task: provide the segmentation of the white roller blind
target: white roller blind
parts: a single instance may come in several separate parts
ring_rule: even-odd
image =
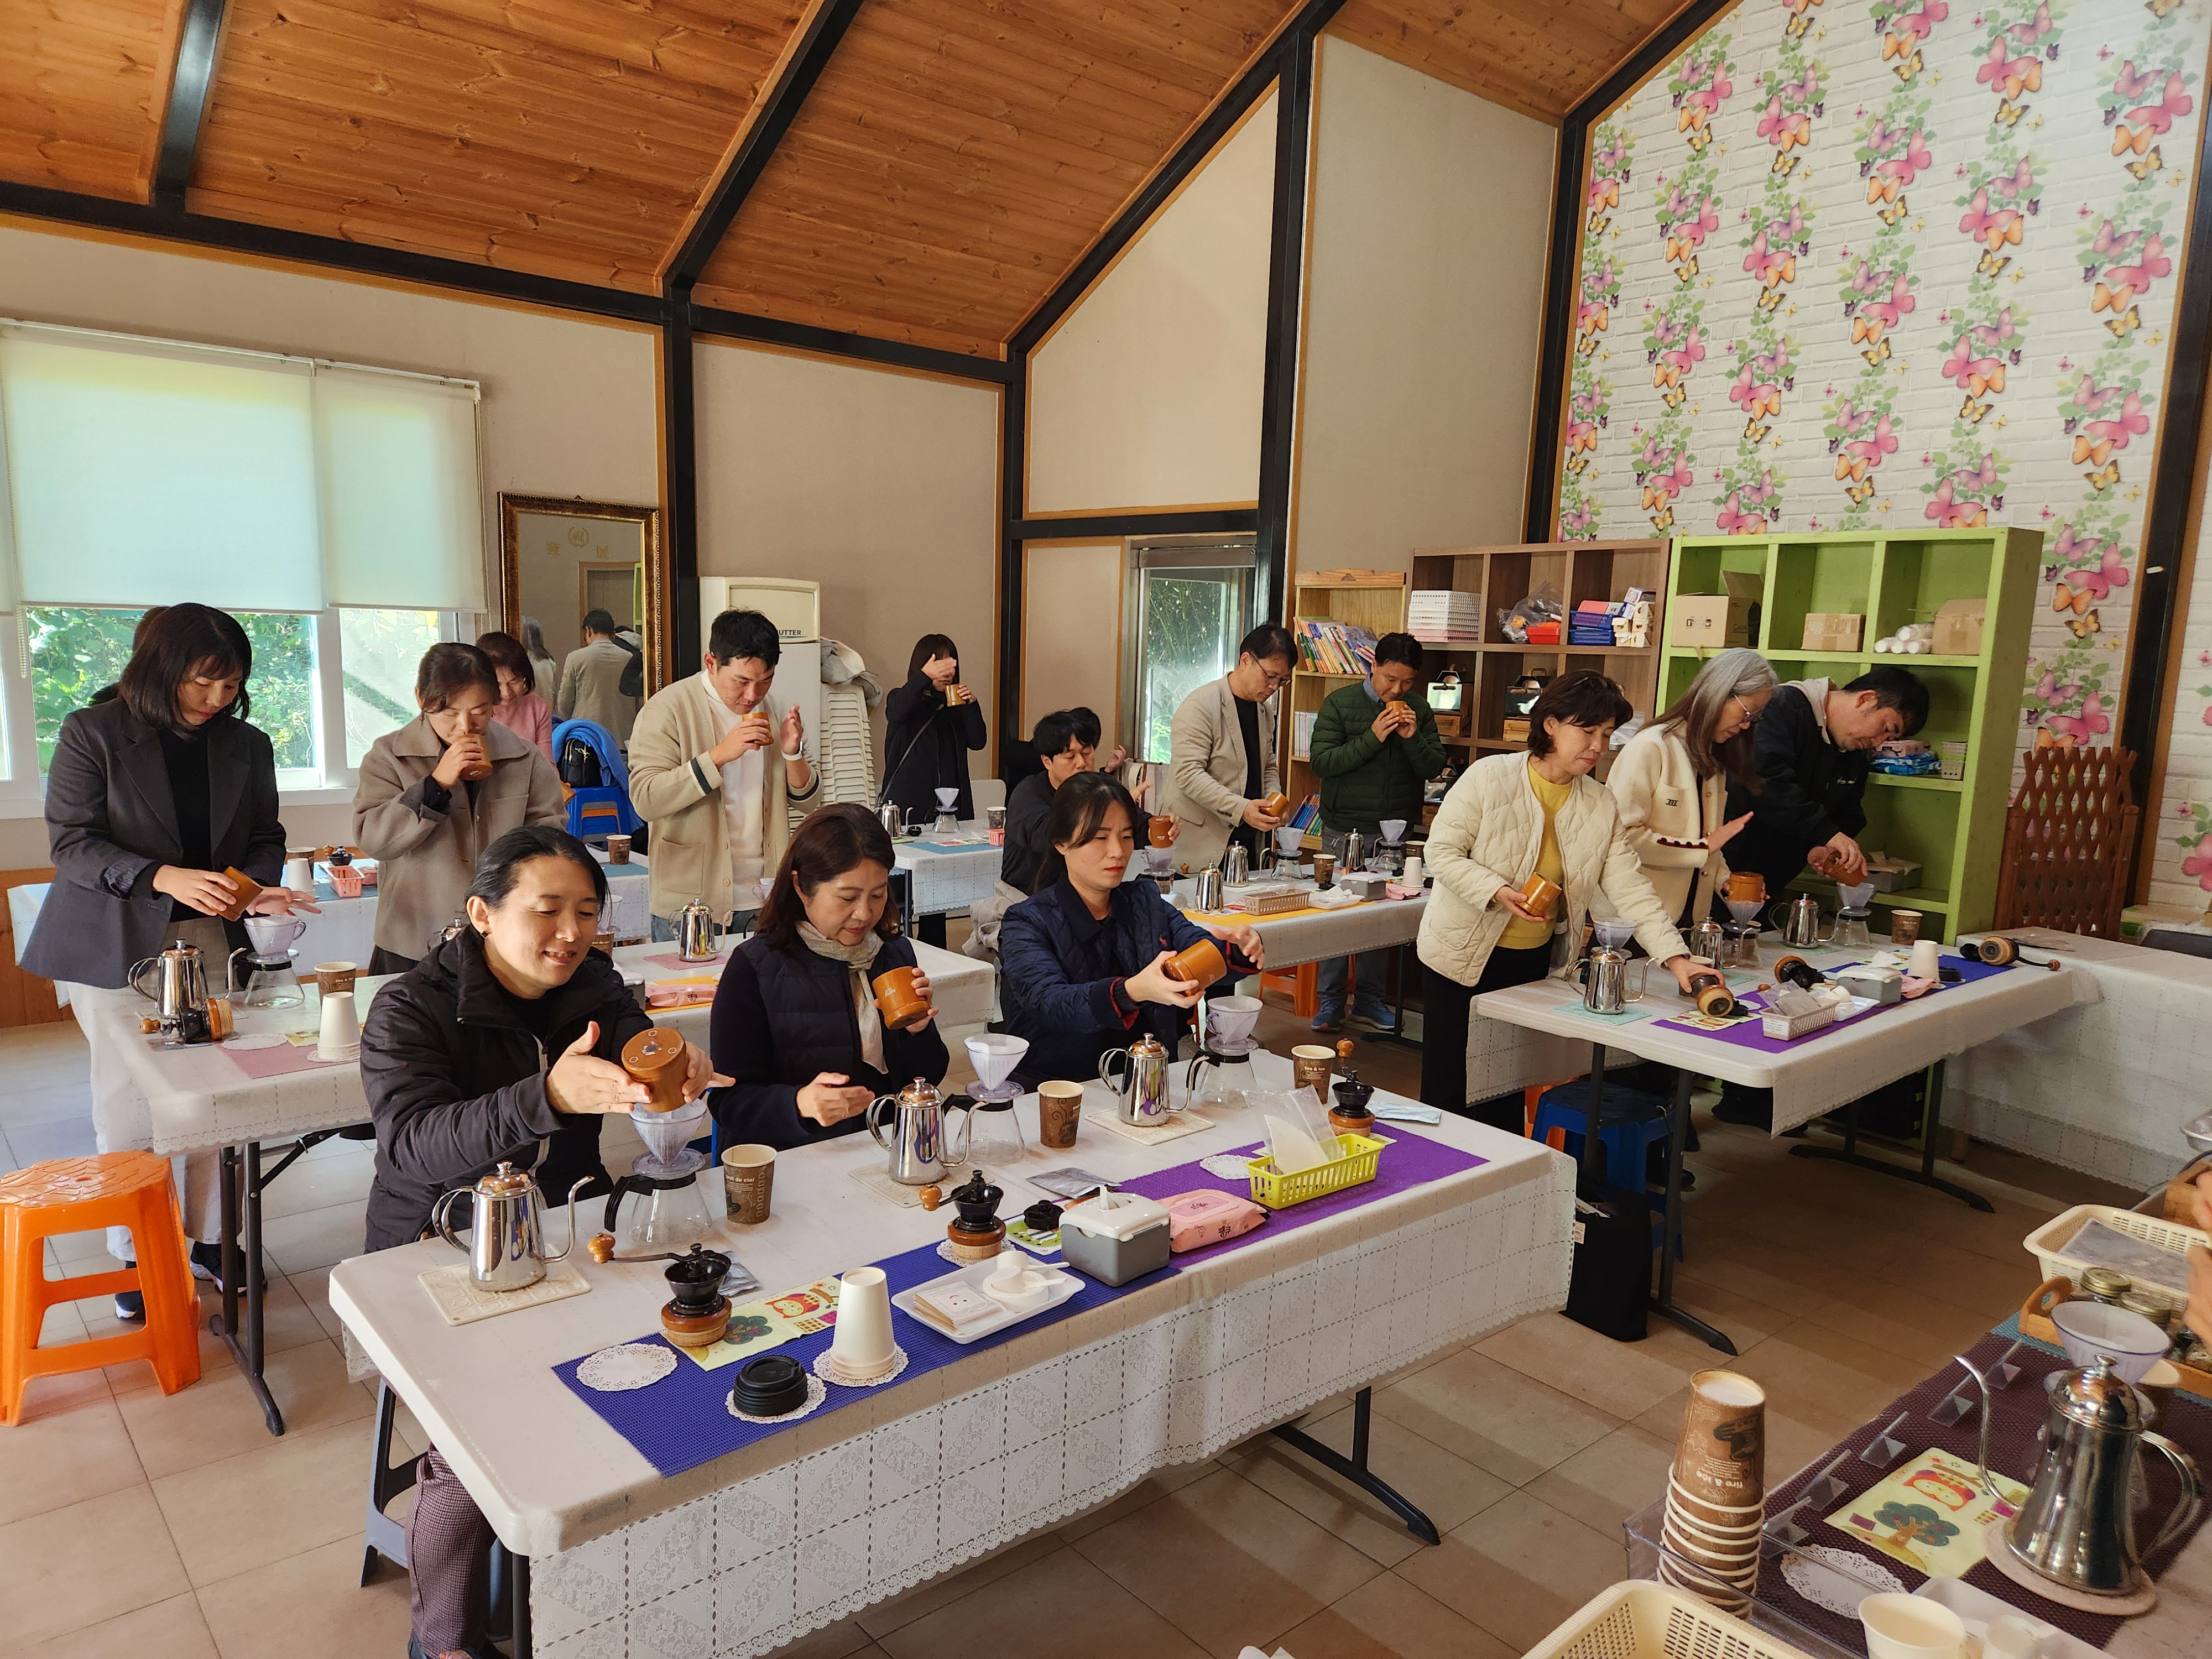
[[[310,376],[307,364],[11,329],[0,333],[0,396],[21,599],[33,605],[131,607],[190,599],[234,610],[315,611],[325,608]]]
[[[324,582],[331,605],[385,609],[481,611],[485,606],[473,386],[323,366],[313,376],[313,409],[319,471]]]

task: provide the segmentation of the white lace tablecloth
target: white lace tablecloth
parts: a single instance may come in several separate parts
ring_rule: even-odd
[[[2100,995],[1991,1039],[1965,1054],[1948,1075],[1946,1117],[1977,1137],[2062,1165],[2144,1189],[2165,1182],[2189,1155],[2181,1127],[2210,1105],[2205,1081],[2212,1071],[2212,961],[2120,942],[2037,929],[2014,929],[2008,935],[2058,955]]]
[[[411,1246],[343,1263],[331,1274],[331,1304],[426,1427],[503,1540],[531,1558],[534,1650],[544,1659],[640,1653],[756,1656],[1125,1489],[1153,1469],[1205,1456],[1447,1345],[1564,1304],[1569,1272],[1571,1167],[1541,1146],[1453,1118],[1433,1133],[1492,1159],[1487,1164],[1224,1255],[1102,1307],[899,1383],[685,1474],[665,1480],[554,1376],[550,1365],[647,1330],[665,1288],[651,1266],[584,1263],[597,1293],[471,1327],[447,1327],[413,1279],[442,1246]],[[726,1225],[726,1243],[769,1285],[800,1283],[921,1243],[942,1232],[941,1218],[870,1199],[845,1170],[881,1153],[861,1137],[782,1153],[771,1220],[752,1229]],[[1248,1108],[1225,1114],[1222,1127],[1155,1150],[1084,1130],[1073,1152],[1030,1154],[1006,1176],[1072,1163],[1120,1178],[1253,1142],[1261,1126]],[[1264,1081],[1286,1083],[1288,1061],[1261,1055]],[[1034,1149],[1035,1102],[1017,1105]],[[1010,1182],[1009,1206],[1036,1196]]]
[[[1470,1055],[1486,1040],[1480,1027],[1502,1022],[1565,1039],[1583,1058],[1553,1078],[1587,1070],[1589,1045],[1601,1037],[1608,1043],[1608,1065],[1615,1050],[1773,1092],[1773,1133],[1778,1135],[1878,1088],[2062,1011],[2099,1000],[2097,981],[2077,966],[2054,972],[2024,966],[1924,996],[1911,1004],[1863,1016],[1839,1031],[1808,1038],[1785,1053],[1774,1054],[1655,1024],[1686,1010],[1671,976],[1653,966],[1647,998],[1626,1018],[1606,1018],[1583,1012],[1576,987],[1557,977],[1480,996],[1472,1006]],[[1870,953],[1824,950],[1795,951],[1818,967],[1838,966]],[[1784,951],[1769,946],[1763,959],[1769,969]]]
[[[989,844],[981,824],[963,824],[957,848],[940,851],[940,846],[954,838],[924,836],[920,842],[900,842],[895,849],[897,865],[909,872],[914,913],[920,915],[937,915],[961,909],[988,897],[995,890],[1003,857],[1003,848]]]

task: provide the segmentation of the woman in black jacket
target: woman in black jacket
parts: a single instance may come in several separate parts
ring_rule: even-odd
[[[967,755],[987,745],[986,725],[974,693],[959,682],[958,648],[946,635],[929,633],[915,646],[905,684],[887,695],[884,797],[928,822],[941,811],[935,791],[941,787],[957,790],[955,811],[963,822],[975,817]]]
[[[360,1067],[377,1132],[377,1170],[368,1206],[367,1249],[391,1248],[421,1237],[442,1194],[471,1184],[501,1161],[532,1170],[550,1204],[562,1204],[580,1179],[608,1186],[598,1146],[602,1119],[645,1103],[648,1095],[617,1063],[623,1043],[649,1024],[610,961],[591,949],[607,893],[605,873],[580,842],[553,826],[531,826],[505,833],[481,857],[467,902],[469,927],[440,945],[374,998],[363,1026]],[[422,1457],[409,1537],[414,1653],[474,1659],[485,1641],[485,1586],[480,1568],[493,1532],[434,1446]],[[720,1084],[701,1050],[690,1048],[686,1098]]]
[[[198,948],[210,985],[221,982],[231,951],[248,943],[242,926],[222,920],[240,891],[224,871],[235,867],[264,887],[249,909],[263,915],[313,908],[312,896],[276,886],[286,853],[271,743],[247,720],[252,644],[236,619],[223,611],[185,602],[142,624],[115,696],[70,714],[63,722],[49,769],[44,807],[56,876],[21,959],[25,970],[64,984],[89,1040],[92,999],[77,989],[121,988],[131,966],[180,940]],[[148,1108],[112,1049],[91,1041],[91,1086],[96,1144],[101,1152],[151,1145]],[[196,1273],[220,1281],[220,1158],[212,1151],[186,1155],[182,1212]],[[127,1229],[109,1230],[110,1252],[127,1264],[136,1260]],[[118,1319],[143,1317],[142,1296],[133,1290],[114,1297]]]
[[[893,844],[878,821],[859,805],[821,808],[807,818],[791,841],[753,935],[735,950],[720,979],[712,1011],[711,1045],[718,1068],[734,1080],[713,1097],[722,1140],[793,1147],[857,1131],[871,1101],[920,1077],[939,1083],[949,1067],[948,1050],[932,1016],[908,1031],[884,1026],[873,1000],[872,981],[896,968],[916,968],[916,954],[886,906]],[[928,1000],[927,977],[917,972],[917,989]]]

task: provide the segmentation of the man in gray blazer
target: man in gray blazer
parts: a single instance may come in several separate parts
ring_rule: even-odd
[[[617,627],[610,612],[596,608],[583,619],[584,645],[569,654],[562,668],[556,704],[557,720],[589,720],[605,727],[625,749],[641,704],[640,700],[623,694],[620,688],[621,677],[631,660],[630,653],[617,640]]]
[[[1194,871],[1218,862],[1231,837],[1243,841],[1256,866],[1262,837],[1289,815],[1269,813],[1260,803],[1281,789],[1276,749],[1278,715],[1275,695],[1289,680],[1297,647],[1286,628],[1267,623],[1251,630],[1241,643],[1237,664],[1226,676],[1200,686],[1187,696],[1173,716],[1164,807],[1182,823],[1175,853],[1177,867]]]

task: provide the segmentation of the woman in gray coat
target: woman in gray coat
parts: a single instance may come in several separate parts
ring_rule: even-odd
[[[362,852],[379,860],[379,892],[371,974],[403,973],[425,955],[446,927],[461,919],[478,857],[500,836],[518,827],[566,824],[560,779],[544,752],[493,719],[501,697],[495,665],[481,649],[471,645],[441,642],[426,652],[418,668],[416,697],[422,714],[415,721],[378,739],[361,764],[355,810],[355,839]]]
[[[103,1151],[151,1145],[148,1109],[122,1064],[93,1033],[91,990],[122,988],[131,966],[179,940],[198,946],[211,982],[222,977],[230,951],[246,943],[243,927],[221,920],[239,891],[224,871],[234,867],[265,886],[250,909],[264,914],[313,908],[312,897],[276,886],[286,852],[270,742],[246,720],[252,644],[229,614],[188,602],[168,608],[140,639],[113,697],[70,714],[62,724],[48,771],[45,810],[56,875],[21,961],[24,969],[62,984],[88,1041],[96,1145]],[[187,1156],[183,1212],[197,1273],[216,1279],[221,1267],[218,1154]],[[128,1231],[110,1229],[109,1250],[127,1264],[137,1259]],[[118,1317],[143,1316],[137,1291],[116,1297]]]

